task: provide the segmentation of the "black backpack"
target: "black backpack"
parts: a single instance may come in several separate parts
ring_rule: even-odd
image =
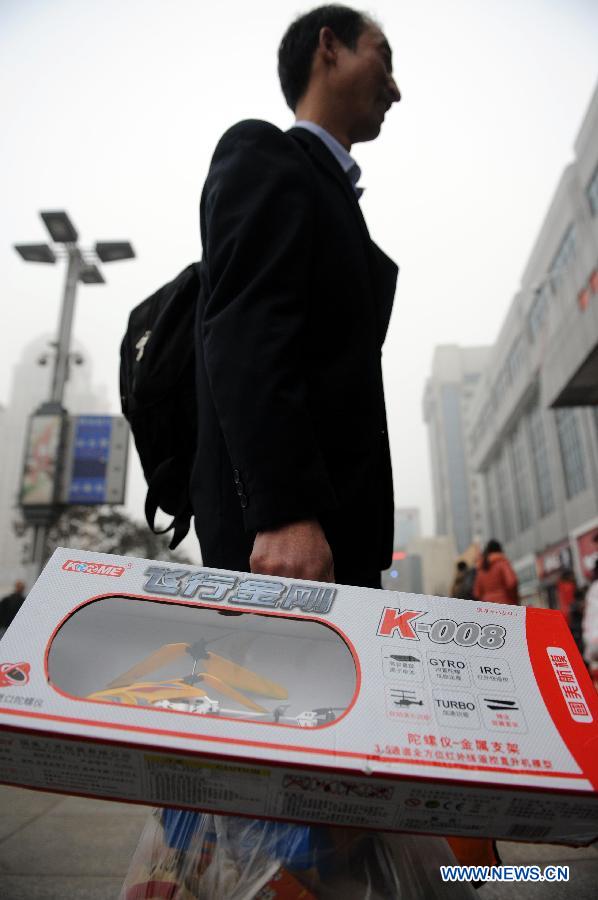
[[[194,324],[200,289],[200,263],[192,263],[172,281],[162,287],[132,310],[120,350],[120,390],[122,411],[130,426],[148,487],[145,506],[145,514],[149,526],[156,535],[174,529],[169,549],[174,549],[188,533],[193,512],[190,499],[189,484],[195,449],[197,426],[197,415],[195,379]],[[174,518],[169,526],[161,531],[155,528],[155,517],[158,507]]]

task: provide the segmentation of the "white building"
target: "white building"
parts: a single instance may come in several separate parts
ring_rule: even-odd
[[[395,550],[404,550],[411,540],[415,539],[421,535],[421,524],[420,509],[413,507],[405,507],[401,508],[395,508],[394,525],[394,546]]]
[[[524,595],[533,598],[540,593],[554,606],[554,584],[564,568],[573,567],[579,581],[587,581],[596,548],[591,539],[598,530],[598,226],[598,91],[597,87],[575,144],[575,157],[562,174],[522,276],[521,289],[513,299],[473,399],[468,455],[483,479],[485,517],[483,534],[500,540],[518,572]]]
[[[24,346],[20,361],[15,365],[6,407],[0,411],[0,592],[6,593],[17,578],[25,578],[25,568],[23,564],[24,538],[16,536],[12,523],[19,519],[17,503],[23,464],[24,445],[29,415],[50,395],[50,381],[53,368],[53,352],[52,339],[48,336],[40,336]],[[71,358],[72,362],[65,392],[65,407],[72,414],[109,412],[109,402],[106,389],[93,387],[91,367],[86,351],[76,342]]]
[[[458,553],[462,553],[480,535],[483,525],[482,501],[480,480],[473,467],[467,434],[471,426],[471,405],[477,384],[486,365],[491,349],[487,347],[462,347],[455,345],[436,347],[433,359],[431,376],[426,382],[423,401],[423,413],[428,429],[435,515],[435,534],[453,537]]]
[[[438,536],[434,537],[421,537],[413,539],[408,547],[408,557],[420,559],[422,585],[421,592],[425,594],[436,596],[450,596],[450,590],[455,572],[455,561],[457,553],[452,536]],[[407,588],[400,587],[400,591]]]

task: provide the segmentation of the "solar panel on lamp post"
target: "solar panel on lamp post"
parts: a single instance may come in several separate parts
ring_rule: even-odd
[[[47,211],[39,213],[52,239],[56,243],[71,243],[76,244],[78,237],[78,233],[71,221],[68,215],[65,211]]]
[[[24,261],[51,263],[52,264],[56,262],[56,255],[48,244],[15,244],[14,247]]]
[[[109,262],[134,258],[134,252],[130,242],[97,242],[95,245],[95,253],[101,261],[105,263]]]

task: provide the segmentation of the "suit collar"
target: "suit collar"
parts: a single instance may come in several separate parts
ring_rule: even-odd
[[[306,120],[295,121],[294,128],[302,128],[319,137],[335,158],[349,179],[358,198],[364,189],[358,189],[357,184],[361,176],[361,170],[356,161],[345,147],[329,132],[324,128],[316,123]]]
[[[354,205],[358,208],[357,200],[350,180],[331,151],[325,144],[320,137],[304,128],[300,127],[292,127],[287,133],[299,142],[320,166],[324,168],[341,186]]]
[[[317,165],[326,170],[341,187],[357,219],[365,244],[369,246],[371,239],[357,198],[350,181],[331,152],[319,137],[306,129],[293,127],[287,133],[300,143]]]

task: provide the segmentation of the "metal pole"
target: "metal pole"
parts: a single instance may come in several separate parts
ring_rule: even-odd
[[[68,259],[67,275],[65,282],[57,339],[51,396],[51,401],[62,404],[65,386],[68,375],[69,356],[71,333],[75,304],[77,283],[79,278],[81,261],[79,252],[74,245],[67,245]]]
[[[48,523],[37,523],[33,529],[33,543],[31,555],[31,565],[32,577],[28,586],[30,587],[40,574],[46,560],[46,550],[49,527]]]
[[[81,256],[75,245],[67,245],[68,263],[60,315],[56,347],[50,402],[61,408],[68,374],[71,334],[76,296],[76,290],[80,272]],[[49,508],[47,521],[34,524],[34,530],[31,562],[35,578],[39,575],[46,560],[47,540],[50,528],[56,517],[56,506]]]

